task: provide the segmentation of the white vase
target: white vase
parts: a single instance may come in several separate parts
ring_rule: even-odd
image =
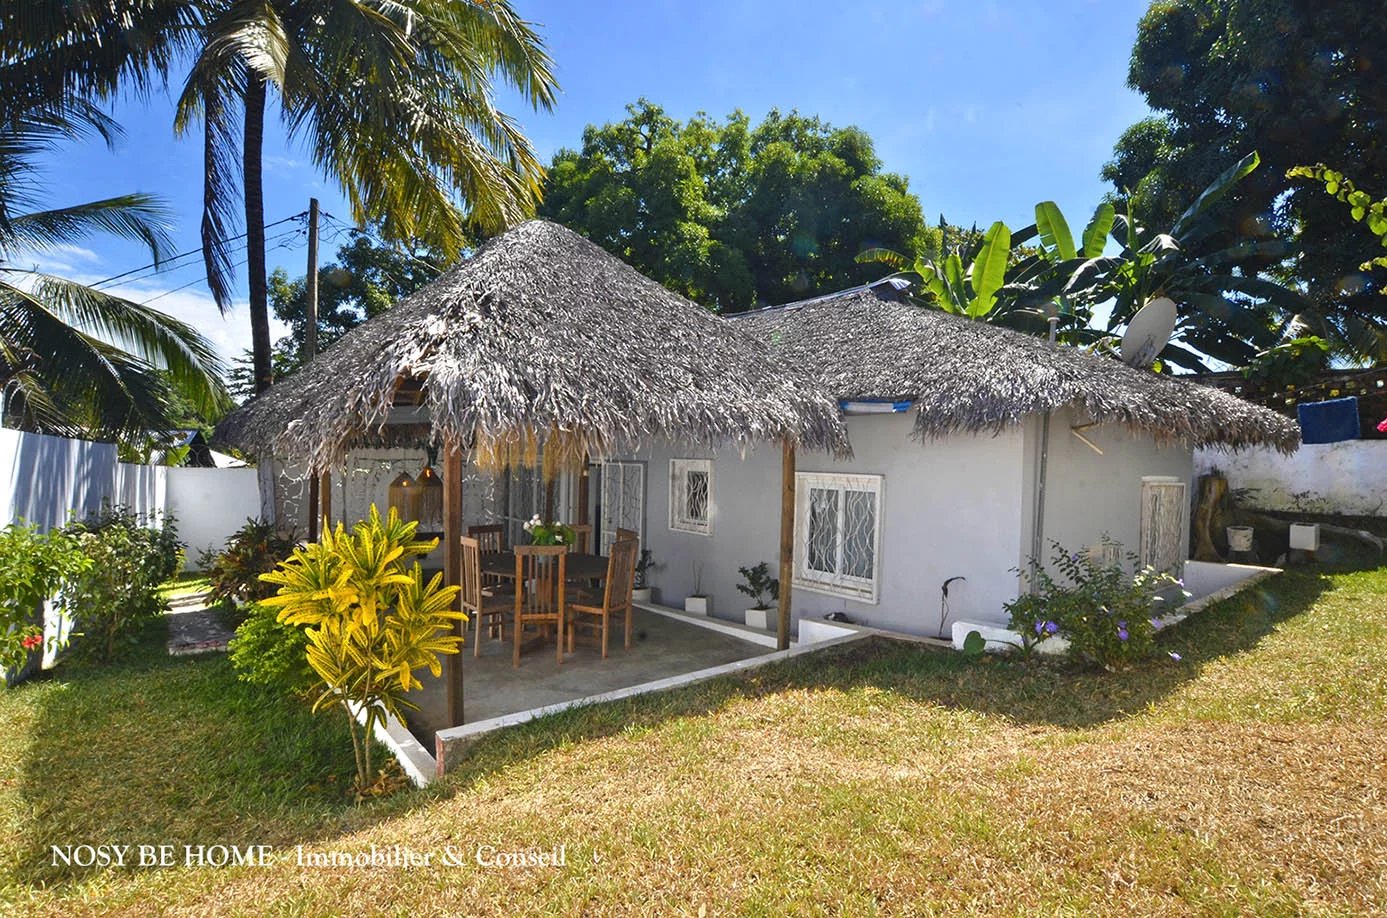
[[[649,587],[643,587],[641,588],[633,588],[632,593],[632,601],[638,603],[651,603],[653,595],[653,589]]]
[[[711,608],[711,597],[705,595],[703,596],[690,596],[685,598],[684,605],[684,609],[686,613],[706,616],[710,614]]]

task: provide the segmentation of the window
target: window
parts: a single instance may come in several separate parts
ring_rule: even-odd
[[[795,553],[794,562],[795,584],[810,590],[873,603],[877,602],[879,579],[880,501],[883,483],[882,476],[811,473],[796,473]]]
[[[672,530],[710,535],[712,462],[707,459],[671,459],[670,464],[670,502],[669,525]]]

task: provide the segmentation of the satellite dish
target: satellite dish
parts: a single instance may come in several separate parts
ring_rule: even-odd
[[[1121,360],[1130,366],[1148,368],[1167,344],[1174,331],[1177,320],[1177,305],[1168,297],[1159,297],[1149,302],[1135,314],[1124,333],[1121,345]]]

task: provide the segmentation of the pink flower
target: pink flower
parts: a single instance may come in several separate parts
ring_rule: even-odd
[[[1387,433],[1387,417],[1377,425],[1377,430],[1382,433]]]

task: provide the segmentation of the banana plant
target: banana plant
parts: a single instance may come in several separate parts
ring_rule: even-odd
[[[1096,209],[1077,245],[1064,214],[1054,201],[1042,201],[1035,206],[1035,223],[1017,233],[1012,240],[1018,256],[999,295],[1014,301],[1008,324],[1043,334],[1051,316],[1058,317],[1060,338],[1068,343],[1086,343],[1095,337],[1088,327],[1092,315],[1082,302],[1064,294],[1064,289],[1071,274],[1087,261],[1101,256],[1116,215],[1115,207],[1106,201]],[[1026,246],[1033,239],[1038,239],[1039,246]]]
[[[1260,164],[1255,151],[1239,160],[1211,183],[1165,232],[1157,232],[1141,224],[1134,201],[1129,195],[1123,209],[1112,217],[1109,236],[1119,249],[1115,255],[1092,254],[1086,249],[1084,259],[1071,271],[1060,271],[1065,280],[1059,295],[1090,311],[1102,303],[1110,306],[1105,329],[1110,334],[1125,326],[1144,304],[1162,295],[1175,301],[1180,312],[1175,335],[1183,343],[1169,345],[1162,356],[1171,363],[1190,370],[1207,370],[1206,356],[1236,365],[1247,365],[1262,349],[1276,344],[1284,325],[1277,316],[1295,316],[1312,307],[1305,294],[1246,268],[1253,261],[1284,256],[1287,247],[1284,242],[1249,240],[1210,250],[1207,245],[1220,225],[1208,217],[1211,207]]]
[[[895,268],[898,275],[916,275],[929,304],[946,312],[980,321],[993,322],[1002,318],[1007,302],[998,295],[1005,284],[1011,258],[1012,234],[1004,222],[997,221],[986,231],[979,244],[967,250],[955,249],[937,259],[916,258],[912,261],[899,253],[883,248],[866,249],[855,258],[858,263],[883,263]]]

